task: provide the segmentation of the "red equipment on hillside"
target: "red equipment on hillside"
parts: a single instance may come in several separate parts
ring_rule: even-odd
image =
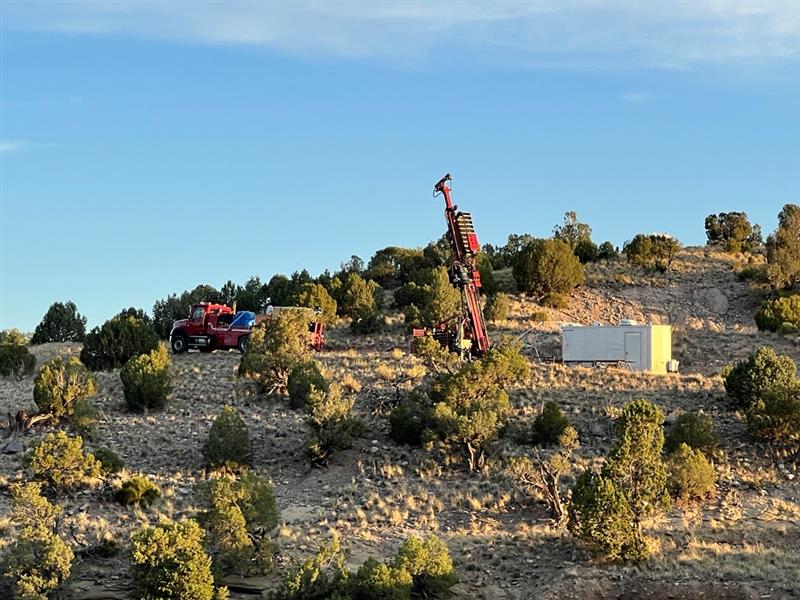
[[[481,250],[470,213],[457,211],[457,206],[452,203],[451,191],[447,184],[452,178],[448,173],[434,187],[433,197],[443,195],[446,203],[445,216],[448,227],[447,238],[451,245],[453,259],[449,270],[450,282],[461,291],[461,313],[437,325],[432,332],[434,338],[451,350],[474,357],[481,357],[487,352],[491,345],[487,334],[485,322],[480,303],[481,279],[476,264],[476,257]],[[425,335],[425,330],[414,330],[414,336]]]
[[[265,314],[258,314],[248,311],[238,311],[223,304],[202,302],[192,306],[188,318],[175,321],[170,336],[170,343],[173,353],[179,354],[195,347],[204,352],[210,352],[214,350],[237,349],[241,352],[245,351],[253,327],[262,323],[269,328],[269,320],[282,311],[299,310],[307,312],[309,317],[308,336],[308,345],[316,351],[321,351],[324,345],[324,325],[321,318],[321,311],[302,307],[278,307],[268,306]]]

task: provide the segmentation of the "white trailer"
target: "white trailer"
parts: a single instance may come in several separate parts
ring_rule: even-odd
[[[638,325],[633,322],[624,322],[618,326],[606,326],[600,325],[586,326],[569,324],[562,326],[562,361],[566,364],[581,364],[592,365],[614,363],[628,366],[631,370],[664,373],[677,370],[677,363],[671,359],[671,327],[667,325]]]

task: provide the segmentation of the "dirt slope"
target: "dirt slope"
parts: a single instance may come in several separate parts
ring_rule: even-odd
[[[657,549],[651,561],[637,567],[597,564],[577,548],[567,531],[552,528],[542,504],[528,502],[496,471],[480,478],[446,465],[433,453],[399,446],[388,438],[387,414],[398,393],[395,385],[415,363],[401,327],[368,338],[351,336],[347,329],[331,329],[329,348],[318,357],[333,377],[350,376],[361,384],[355,408],[369,430],[353,449],[336,455],[327,469],[310,469],[303,453],[304,419],[283,400],[258,396],[250,384],[237,379],[238,353],[190,354],[173,357],[174,398],[165,411],[148,416],[126,412],[118,372],[98,373],[99,391],[94,401],[102,414],[87,443],[90,448],[111,447],[124,458],[128,471],[151,474],[165,490],[164,498],[148,509],[128,509],[108,501],[109,488],[84,491],[60,500],[66,510],[63,526],[80,557],[66,598],[127,597],[127,557],[98,558],[90,548],[106,535],[124,541],[141,524],[196,515],[194,484],[205,477],[200,451],[213,417],[225,403],[238,407],[248,421],[255,451],[255,470],[273,480],[283,520],[277,535],[281,550],[281,566],[310,552],[334,528],[341,533],[354,568],[370,555],[389,556],[408,534],[435,532],[448,541],[460,574],[456,598],[713,598],[735,599],[800,597],[800,479],[797,464],[748,438],[742,417],[727,403],[718,373],[723,366],[765,343],[800,360],[799,340],[759,334],[751,321],[760,296],[736,278],[733,259],[692,250],[681,255],[676,273],[664,278],[644,277],[618,266],[593,266],[587,286],[576,291],[565,311],[549,311],[546,323],[531,316],[540,309],[527,299],[516,297],[509,320],[494,327],[492,334],[524,335],[534,370],[529,381],[521,381],[511,393],[516,423],[530,420],[546,400],[558,400],[579,431],[581,446],[566,485],[585,467],[596,463],[612,442],[608,409],[642,396],[661,404],[670,420],[687,410],[702,410],[714,417],[722,442],[716,495],[707,505],[673,507],[666,516],[648,527]],[[557,354],[559,321],[615,323],[621,318],[674,323],[674,354],[682,363],[681,373],[662,377],[615,370],[591,370],[537,362],[536,355]],[[20,381],[0,380],[0,407],[5,412],[31,407],[32,379]],[[0,456],[0,482],[12,482],[25,477],[21,455]],[[46,345],[33,349],[41,362],[58,353],[76,353],[75,345]],[[10,536],[7,494],[0,494],[0,531]],[[42,428],[23,440],[28,448],[48,431]],[[520,451],[506,439],[497,452]]]

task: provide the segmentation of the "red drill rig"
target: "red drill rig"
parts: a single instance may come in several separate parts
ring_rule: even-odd
[[[456,352],[472,357],[482,357],[488,350],[490,346],[480,302],[480,293],[481,285],[480,274],[476,266],[476,256],[481,251],[470,213],[457,211],[457,206],[452,203],[451,190],[447,184],[452,178],[448,173],[434,187],[433,197],[443,195],[446,203],[445,216],[448,227],[447,238],[451,244],[452,254],[452,263],[449,270],[450,282],[461,291],[461,313],[450,318],[435,327],[432,334],[441,344]],[[425,335],[425,330],[415,330],[413,335]]]

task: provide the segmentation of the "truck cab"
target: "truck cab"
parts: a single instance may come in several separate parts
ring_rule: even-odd
[[[174,322],[170,337],[170,345],[174,353],[181,353],[193,348],[208,352],[215,349],[232,348],[237,348],[242,352],[246,344],[246,339],[255,321],[255,314],[247,311],[236,312],[225,304],[203,303],[193,305],[187,318],[179,320]]]
[[[170,345],[173,353],[179,354],[194,348],[204,352],[210,352],[217,349],[238,349],[241,353],[245,350],[253,327],[257,324],[267,321],[264,325],[268,327],[268,320],[283,310],[305,310],[309,312],[309,346],[320,352],[324,344],[324,325],[320,318],[320,311],[297,307],[268,307],[265,315],[257,315],[250,311],[236,311],[227,305],[202,302],[191,306],[188,317],[174,322],[170,336]]]

